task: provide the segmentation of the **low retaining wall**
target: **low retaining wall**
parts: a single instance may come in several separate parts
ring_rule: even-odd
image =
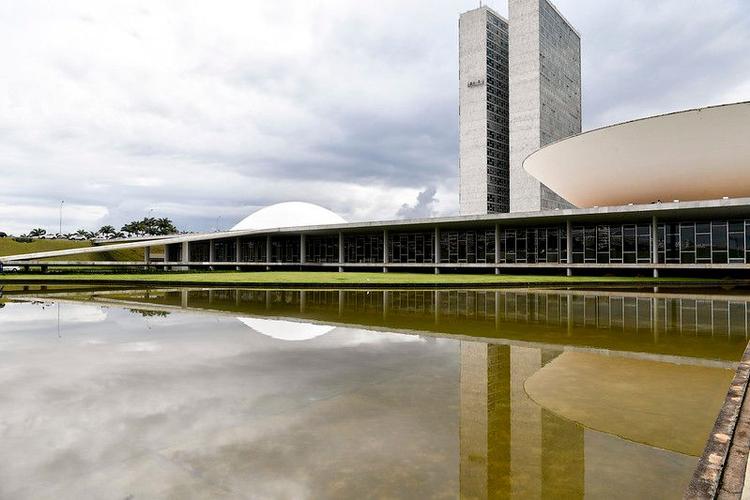
[[[684,495],[684,499],[741,499],[750,448],[750,399],[747,395],[750,378],[750,342],[739,364],[723,405],[691,481]]]

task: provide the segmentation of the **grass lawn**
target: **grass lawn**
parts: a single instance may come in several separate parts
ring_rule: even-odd
[[[92,242],[88,241],[54,240],[37,239],[27,243],[18,242],[11,238],[0,238],[0,256],[15,255],[20,254],[92,247]],[[142,261],[144,258],[143,249],[127,249],[99,253],[83,254],[49,259],[47,260],[80,261]]]
[[[0,283],[52,283],[56,282],[79,283],[143,284],[228,285],[251,285],[255,284],[282,285],[288,284],[315,285],[441,285],[542,284],[559,285],[584,283],[601,285],[638,283],[649,284],[686,283],[699,283],[708,281],[695,278],[608,277],[519,275],[459,274],[376,273],[354,272],[341,273],[335,272],[217,272],[179,272],[128,274],[106,273],[88,274],[64,273],[34,274],[19,273],[0,275]]]

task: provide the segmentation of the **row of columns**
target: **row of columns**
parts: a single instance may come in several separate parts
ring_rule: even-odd
[[[659,229],[657,219],[654,215],[651,222],[651,262],[655,265],[659,263],[657,234]],[[440,228],[435,226],[434,233],[434,271],[436,275],[440,273],[439,265],[441,261]],[[567,263],[571,265],[573,249],[572,224],[570,220],[566,220],[566,245]],[[344,239],[344,232],[338,232],[338,271],[343,273],[345,264]],[[389,230],[383,229],[383,272],[388,272],[389,255]],[[495,224],[495,263],[500,265],[500,226]],[[302,233],[300,237],[300,264],[306,264],[306,234]],[[189,253],[189,243],[183,241],[181,251],[181,264],[186,265],[190,262]],[[266,269],[270,271],[271,253],[271,235],[266,235]],[[236,263],[240,264],[241,258],[240,240],[239,236],[236,240]],[[209,261],[213,263],[215,259],[215,251],[214,240],[210,240]],[[147,267],[151,264],[150,248],[146,246],[144,260]],[[566,267],[566,276],[572,276],[573,272],[572,267]],[[653,277],[659,277],[658,269],[653,267]],[[495,274],[500,274],[500,267],[495,267]]]

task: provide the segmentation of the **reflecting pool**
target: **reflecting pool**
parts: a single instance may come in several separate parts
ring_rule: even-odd
[[[450,291],[273,291],[242,289],[63,290],[6,289],[0,305],[0,498],[582,498],[680,498],[693,472],[749,335],[750,297],[741,293],[514,290]]]

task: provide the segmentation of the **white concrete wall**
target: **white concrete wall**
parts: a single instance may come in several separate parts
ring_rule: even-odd
[[[542,146],[581,132],[581,86],[580,37],[548,0],[509,0],[510,36],[510,128],[511,212],[522,212],[573,207],[569,203],[526,172],[523,167],[523,161]]]
[[[511,212],[540,211],[540,183],[524,171],[522,163],[527,156],[539,149],[541,140],[540,63],[539,51],[540,31],[539,15],[540,7],[539,0],[509,0],[509,73],[510,156],[510,174]]]

